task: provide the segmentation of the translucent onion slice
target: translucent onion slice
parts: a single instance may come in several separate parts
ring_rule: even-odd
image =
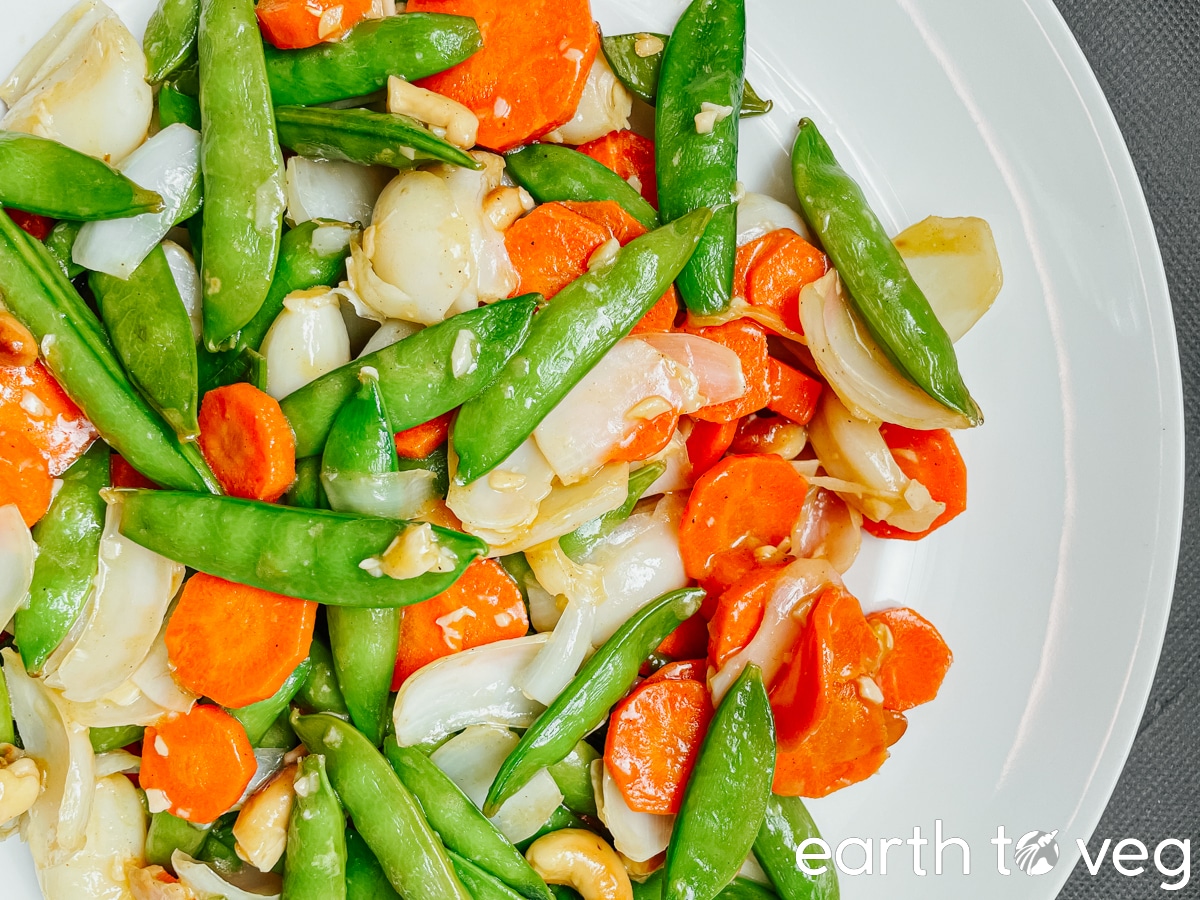
[[[747,192],[739,203],[737,210],[737,245],[741,246],[776,230],[789,229],[804,237],[807,241],[812,242],[812,238],[805,222],[795,210],[772,197],[759,193]]]
[[[103,698],[85,703],[74,703],[63,700],[69,721],[90,728],[107,728],[128,725],[148,726],[173,711],[156,703],[130,681],[125,683]]]
[[[185,713],[191,710],[198,697],[180,686],[173,677],[165,640],[166,623],[164,623],[147,656],[130,678],[130,682],[154,703],[170,711]]]
[[[284,299],[284,310],[276,317],[265,337],[260,351],[267,361],[267,392],[277,399],[281,399],[324,374],[350,361],[350,345],[348,333],[340,311],[340,296],[337,290],[317,289],[294,292]]]
[[[88,269],[127,279],[174,225],[189,194],[196,189],[200,176],[200,134],[184,124],[176,122],[148,140],[121,163],[120,171],[136,183],[161,194],[164,206],[161,211],[126,218],[84,223],[72,250],[72,261]]]
[[[14,503],[0,507],[0,629],[5,626],[25,601],[32,580],[37,548],[19,510]]]
[[[580,145],[599,138],[611,132],[629,129],[629,119],[633,106],[633,96],[617,78],[609,66],[603,53],[598,53],[589,72],[579,104],[571,120],[543,137],[542,141]]]
[[[592,776],[597,802],[598,815],[612,835],[615,849],[634,862],[644,862],[664,851],[669,843],[675,819],[675,815],[661,815],[634,811],[629,807],[615,782],[609,773],[602,758],[592,761]]]
[[[439,498],[436,487],[437,474],[429,470],[417,469],[406,471],[372,475],[353,473],[323,472],[321,479],[332,508],[339,510],[352,510],[359,514],[404,519],[416,517],[433,501]]]
[[[480,170],[448,165],[435,166],[431,170],[443,180],[450,191],[457,209],[467,226],[470,245],[470,257],[474,264],[474,277],[448,310],[450,314],[467,311],[476,307],[479,302],[489,302],[511,296],[519,284],[519,278],[509,256],[502,231],[498,230],[484,211],[485,198],[501,185],[504,169],[503,157],[476,150],[470,154],[485,167]]]
[[[516,684],[517,678],[528,666],[549,639],[549,635],[539,634],[484,645],[444,657],[419,669],[404,682],[395,700],[393,715],[397,741],[402,746],[434,744],[467,726],[485,724],[527,728],[544,709],[544,705],[527,697]]]
[[[491,784],[504,761],[519,741],[518,737],[506,728],[482,725],[470,727],[437,749],[429,758],[481,809]],[[564,797],[547,770],[541,769],[523,787],[503,804],[491,820],[510,841],[517,843],[535,834],[557,809]]]
[[[682,333],[643,334],[638,338],[689,371],[696,378],[696,391],[702,402],[697,407],[734,400],[742,397],[746,389],[746,383],[740,359],[734,351],[710,339],[697,335]],[[684,408],[681,412],[691,412],[695,410]]]
[[[554,473],[532,437],[527,439],[490,473],[466,485],[458,484],[454,476],[457,470],[457,457],[451,445],[449,460],[452,475],[446,504],[462,522],[465,531],[483,537],[491,543],[505,543],[509,537],[536,520],[541,502],[551,493]]]
[[[200,900],[280,900],[281,884],[279,876],[259,873],[251,867],[244,867],[256,890],[246,890],[224,879],[209,866],[192,858],[181,850],[177,849],[172,854],[171,863],[181,883],[186,887]]]
[[[518,677],[517,684],[527,696],[547,706],[551,704],[575,676],[591,648],[591,637],[593,632],[596,606],[588,600],[569,598],[548,640],[536,657]]]
[[[42,79],[71,56],[79,42],[83,40],[101,20],[113,14],[111,10],[99,0],[83,0],[62,15],[20,61],[9,77],[0,87],[0,99],[9,106],[14,105],[38,80]]]
[[[662,475],[646,490],[644,497],[651,497],[661,494],[686,490],[692,486],[693,467],[687,449],[685,432],[682,427],[674,434],[666,447],[656,455],[647,460],[646,463],[662,461],[667,465]],[[688,429],[691,423],[686,420]]]
[[[188,314],[195,340],[199,342],[202,332],[202,312],[201,285],[195,261],[191,254],[176,243],[168,240],[163,242],[162,246],[175,283]]]
[[[696,327],[704,327],[720,325],[742,318],[750,319],[784,337],[802,344],[805,340],[804,334],[793,330],[773,308],[761,305],[752,305],[743,297],[735,295],[724,311],[712,316],[702,317],[689,314],[689,323]]]
[[[368,222],[377,199],[393,175],[393,171],[384,167],[367,167],[344,161],[316,160],[294,155],[286,164],[287,221],[294,226],[313,219],[328,219],[345,223]]]
[[[94,757],[94,773],[97,780],[115,774],[136,773],[140,771],[140,758],[125,750],[120,749],[105,752]]]
[[[834,492],[816,485],[810,485],[799,517],[792,531],[791,554],[799,558],[819,558],[828,560],[839,573],[844,574],[854,562],[861,547],[861,513],[851,507]]]
[[[394,319],[390,319],[383,322],[367,342],[359,355],[361,357],[385,348],[416,333],[423,327],[415,323]]]

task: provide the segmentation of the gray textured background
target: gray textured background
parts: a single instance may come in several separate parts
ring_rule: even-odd
[[[1094,878],[1080,862],[1060,896],[1061,900],[1128,900],[1157,897],[1200,897],[1200,571],[1200,479],[1195,452],[1200,440],[1200,0],[1055,0],[1096,72],[1124,134],[1143,185],[1161,244],[1172,297],[1182,359],[1187,438],[1185,518],[1173,609],[1160,665],[1128,764],[1092,841],[1093,852],[1104,839],[1138,838],[1153,848],[1164,837],[1193,840],[1192,883],[1178,892],[1161,891],[1154,869],[1137,878],[1122,877],[1108,862]]]

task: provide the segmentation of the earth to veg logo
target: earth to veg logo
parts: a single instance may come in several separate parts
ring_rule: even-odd
[[[1059,860],[1060,852],[1056,839],[1057,831],[1048,833],[1034,830],[1027,833],[1018,840],[1014,849],[1014,860],[1018,868],[1026,874],[1033,876],[1046,874],[1052,870]]]

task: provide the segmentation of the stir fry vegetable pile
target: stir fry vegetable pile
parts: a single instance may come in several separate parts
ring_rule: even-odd
[[[0,488],[0,835],[21,828],[46,897],[157,900],[223,897],[589,900],[837,897],[836,875],[799,869],[796,848],[819,833],[801,798],[819,798],[872,776],[908,727],[905,712],[936,697],[952,655],[933,624],[884,596],[862,605],[841,580],[865,539],[924,539],[966,509],[966,468],[950,431],[982,423],[953,347],[997,297],[1002,277],[989,226],[980,219],[928,219],[891,238],[813,120],[800,122],[791,162],[800,212],[737,181],[740,120],[772,110],[747,83],[744,0],[692,0],[671,32],[601,36],[586,0],[410,0],[402,12],[382,0],[160,0],[141,47],[104,2],[83,0],[32,49],[0,90]]]

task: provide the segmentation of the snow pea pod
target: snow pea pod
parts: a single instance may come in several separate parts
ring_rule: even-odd
[[[269,290],[278,255],[284,206],[283,168],[253,0],[202,0],[198,32],[198,50],[200,63],[201,167],[205,189],[201,278],[203,294],[204,340],[210,350],[223,349],[231,337],[250,321],[263,304]]]
[[[387,703],[396,659],[402,611],[398,608],[341,608],[327,607],[327,621],[335,671],[353,722],[376,746],[382,742],[388,715]],[[365,368],[360,371],[361,384],[356,392],[343,406],[334,422],[323,456],[323,477],[369,477],[391,474],[399,469],[393,434],[389,428],[377,377]],[[334,503],[336,511],[370,515],[369,511],[352,503],[342,505]]]
[[[159,124],[164,128],[175,123],[183,123],[197,131],[201,131],[201,117],[198,99],[179,90],[174,81],[167,81],[161,85],[158,96]]]
[[[287,507],[262,502],[173,491],[133,490],[124,493],[125,504],[120,532],[145,547],[198,570],[242,584],[324,604],[363,607],[399,607],[430,598],[450,587],[471,561],[487,553],[487,545],[479,539],[430,525],[435,543],[453,567],[449,572],[432,572],[403,580],[369,574],[359,564],[384,553],[409,522]]]
[[[307,680],[313,667],[311,659],[305,658],[292,672],[272,696],[256,703],[239,708],[232,708],[225,710],[232,716],[241,722],[252,745],[258,747],[263,737],[290,703]]]
[[[600,753],[585,741],[581,740],[563,760],[547,768],[564,797],[563,805],[573,812],[594,817],[598,816],[591,774],[591,763],[600,757]]]
[[[295,781],[296,794],[287,831],[287,853],[284,870],[282,893],[289,900],[343,900],[346,896],[346,867],[347,857],[344,813],[328,777],[324,756],[315,753],[304,757],[300,762]]]
[[[717,896],[718,900],[776,900],[777,895],[767,887],[754,881],[740,877],[735,877],[730,884],[723,888]],[[631,881],[633,892],[633,900],[662,900],[665,869],[659,868],[641,883],[635,880]]]
[[[516,847],[524,853],[537,839],[547,834],[569,828],[589,830],[595,830],[592,826],[580,818],[570,809],[560,804],[551,815],[549,819],[532,835],[517,843]],[[548,885],[557,898],[562,896],[562,885]]]
[[[936,401],[961,414],[969,425],[982,425],[983,415],[971,396],[961,376],[953,343],[856,182],[841,168],[814,122],[803,118],[792,152],[793,183],[805,218],[816,233],[842,279],[851,302],[876,342],[899,371]]]
[[[523,900],[523,895],[515,891],[508,885],[476,864],[473,859],[449,849],[448,853],[455,871],[464,886],[475,900]],[[547,888],[546,894],[547,900],[553,900],[554,894]]]
[[[0,744],[15,744],[15,729],[10,698],[5,673],[0,668]]]
[[[797,865],[799,847],[807,840],[820,838],[820,832],[800,798],[772,794],[768,799],[764,820],[752,847],[756,858],[784,900],[838,900],[840,893],[836,868],[828,865],[822,875],[810,875]]]
[[[649,488],[666,471],[666,464],[660,461],[647,464],[629,474],[627,499],[621,506],[583,525],[559,539],[561,550],[573,560],[579,562],[602,540],[618,526],[628,519],[637,503]]]
[[[538,424],[660,298],[690,258],[711,216],[707,210],[700,210],[638,238],[623,247],[608,264],[587,273],[569,284],[535,317],[526,342],[490,386],[464,403],[454,425],[453,446],[459,457],[457,477],[463,484],[476,480],[509,456],[532,432]]]
[[[90,728],[89,733],[89,738],[94,753],[98,754],[125,747],[141,739],[145,729],[141,726],[129,725],[101,728]]]
[[[403,897],[420,897],[424,900],[472,900],[456,876],[442,844],[423,816],[418,802],[400,780],[381,753],[360,733],[347,722],[328,714],[302,716],[293,713],[292,726],[310,752],[324,755],[329,779],[359,832],[379,862],[391,883]]]
[[[679,624],[697,611],[705,593],[699,588],[689,588],[668,593],[647,605],[623,624],[596,652],[555,700],[527,730],[501,766],[489,791],[484,807],[484,815],[493,815],[501,805],[518,791],[541,769],[559,762],[570,754],[578,742],[603,722],[610,709],[631,687],[643,662]]]
[[[109,448],[102,441],[98,441],[61,476],[62,483],[47,513],[33,528],[33,536],[38,548],[28,602],[15,615],[14,633],[26,670],[32,674],[40,673],[48,657],[67,635],[85,605],[98,565],[100,541],[107,507],[99,492],[110,483]]]
[[[552,144],[534,144],[509,153],[506,157],[507,170],[513,179],[524,188],[540,203],[559,201],[615,201],[647,229],[655,229],[661,224],[658,214],[636,189],[614,172],[587,155],[570,148]]]
[[[508,839],[489,821],[451,779],[447,776],[421,751],[412,747],[400,747],[393,736],[384,741],[384,753],[402,782],[416,796],[431,826],[438,834],[449,851],[471,859],[475,865],[529,900],[553,900],[545,883]],[[469,889],[472,885],[463,879]]]
[[[667,850],[663,900],[713,900],[738,872],[760,831],[771,790],[776,753],[773,717],[759,667],[749,663],[730,689],[714,715],[687,786]]]
[[[261,355],[248,347],[237,350],[223,351],[217,354],[210,354],[202,344],[197,347],[198,367],[200,374],[198,391],[201,397],[216,388],[240,382],[248,383],[265,392],[267,385],[266,359]]]
[[[196,345],[189,317],[182,300],[162,246],[158,244],[126,280],[97,272],[89,275],[89,284],[96,298],[99,311],[117,354],[134,384],[179,435],[191,438],[199,434],[197,364]]]
[[[83,273],[85,269],[73,261],[72,256],[73,246],[82,228],[83,222],[59,221],[53,228],[45,241],[45,247],[54,260],[68,277],[72,279]]]
[[[535,295],[525,295],[460,314],[322,376],[285,398],[280,404],[295,433],[297,457],[315,455],[322,450],[337,412],[358,386],[357,374],[363,365],[375,368],[393,432],[427,422],[465,402],[489,385],[526,339],[537,304]],[[463,330],[473,335],[479,351],[474,371],[457,376],[453,371],[452,352]]]
[[[291,750],[298,745],[299,741],[291,727],[289,719],[290,708],[286,708],[275,720],[259,740],[258,746],[263,749],[274,749]]]
[[[200,0],[161,0],[147,22],[143,43],[148,68],[147,83],[159,84],[186,62],[195,49],[200,11]]]
[[[176,848],[193,857],[201,851],[212,828],[212,824],[198,825],[174,816],[167,811],[152,814],[145,845],[145,858],[148,865],[159,865],[169,870],[173,869],[171,859]]]
[[[305,709],[320,713],[330,713],[344,717],[349,714],[334,668],[331,650],[325,640],[318,636],[314,636],[310,649],[309,659],[312,665],[309,672],[296,695],[296,699]]]
[[[404,170],[426,161],[439,161],[477,170],[483,166],[461,149],[436,135],[418,121],[406,116],[361,109],[335,109],[280,106],[274,109],[280,142],[302,156],[325,159],[343,160],[364,165],[382,165]]]
[[[53,140],[13,131],[0,131],[0,203],[18,209],[59,219],[86,221],[121,218],[163,210],[162,197],[156,192],[142,188],[107,164]]]
[[[378,861],[358,832],[352,829],[347,829],[345,838],[347,852],[346,875],[346,900],[400,900],[399,896],[388,880]]]
[[[0,279],[8,308],[37,338],[47,367],[111,447],[155,483],[176,489],[219,492],[219,487],[194,443],[182,442],[129,383],[98,320],[43,245],[27,235],[6,215],[0,215]]]
[[[677,286],[689,310],[698,315],[712,315],[726,308],[731,301],[736,251],[736,204],[733,199],[736,178],[740,111],[742,107],[746,45],[745,0],[693,0],[681,17],[664,52],[656,111],[656,167],[661,216],[668,222],[696,208],[712,208],[714,217],[691,260],[680,275]],[[729,113],[713,122],[708,130],[700,128],[697,118],[706,102]]]
[[[322,460],[320,456],[311,456],[296,461],[296,479],[285,495],[284,502],[290,506],[311,509],[329,509],[330,507],[320,480],[320,476]]]
[[[367,20],[357,25],[342,40],[299,50],[279,50],[267,45],[265,49],[266,66],[275,105],[311,105],[367,95],[385,86],[390,74],[412,81],[447,69],[465,60],[482,47],[482,41],[476,22],[469,17],[421,13],[408,13],[398,16]]]

